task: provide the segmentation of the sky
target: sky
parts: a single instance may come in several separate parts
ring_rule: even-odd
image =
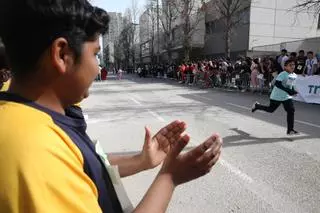
[[[131,8],[132,2],[132,0],[91,0],[92,4],[96,6],[98,6],[108,11],[109,12],[120,12],[124,13],[126,9],[127,8]],[[146,0],[135,0],[137,3],[141,11],[144,7]]]

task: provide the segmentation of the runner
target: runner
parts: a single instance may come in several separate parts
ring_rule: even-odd
[[[289,58],[284,65],[285,71],[279,74],[276,79],[275,86],[272,91],[270,98],[270,102],[269,106],[260,105],[257,101],[252,107],[253,114],[256,110],[260,110],[272,113],[283,103],[284,108],[287,113],[287,134],[289,135],[298,134],[298,132],[294,130],[294,115],[295,111],[294,104],[292,100],[292,96],[296,95],[298,92],[294,88],[294,84],[297,76],[294,72],[295,68],[295,61]]]

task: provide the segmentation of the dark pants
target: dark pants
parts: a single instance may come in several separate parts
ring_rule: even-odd
[[[269,106],[266,106],[258,104],[256,105],[256,109],[259,110],[265,111],[271,113],[273,113],[282,103],[284,108],[287,113],[287,130],[289,131],[294,130],[294,116],[295,110],[294,105],[292,99],[289,99],[285,101],[280,101],[270,100],[270,102]]]

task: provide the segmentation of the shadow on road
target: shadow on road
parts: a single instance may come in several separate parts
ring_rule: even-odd
[[[281,142],[292,142],[300,140],[308,139],[312,139],[312,137],[310,136],[294,136],[271,138],[261,138],[252,136],[248,133],[239,129],[235,128],[236,129],[229,129],[233,131],[238,134],[236,135],[228,136],[224,138],[223,139],[223,147],[225,148],[229,147],[246,146],[254,145],[259,144],[278,143]],[[141,152],[139,151],[130,151],[128,152],[119,152],[109,153],[107,154],[120,155],[133,155],[138,154]],[[184,151],[189,151],[195,148],[195,146],[189,146],[184,149]]]
[[[259,144],[273,143],[282,142],[292,142],[300,140],[309,139],[314,138],[310,136],[294,136],[271,138],[261,138],[252,136],[248,133],[239,129],[235,128],[236,129],[229,129],[233,131],[238,134],[236,135],[228,136],[223,139],[224,141],[224,147],[241,146]]]

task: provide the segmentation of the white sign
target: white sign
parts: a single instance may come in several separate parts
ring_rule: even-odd
[[[297,90],[299,94],[294,98],[294,100],[303,102],[308,103],[313,103],[320,104],[320,76],[309,76],[303,77],[300,74],[296,80],[296,90]]]

